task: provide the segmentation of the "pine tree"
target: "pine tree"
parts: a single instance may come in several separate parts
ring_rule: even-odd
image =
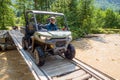
[[[7,29],[7,26],[13,26],[14,24],[14,14],[12,5],[11,0],[2,0],[0,6],[1,6],[0,9],[0,29]]]
[[[82,32],[83,34],[87,34],[91,32],[91,29],[93,26],[91,21],[93,16],[93,9],[94,9],[92,5],[93,3],[92,4],[93,0],[80,0],[80,3],[77,8],[78,10],[77,15],[78,13],[77,18],[78,16],[77,22],[79,25],[81,30],[80,33]]]
[[[76,14],[77,16],[77,0],[70,0],[70,2],[68,6],[69,11],[68,14],[69,25],[72,26],[77,26],[76,20],[77,18]]]
[[[113,10],[107,9],[109,10],[106,10],[105,23],[105,27],[108,28],[115,28],[117,23],[117,17],[115,13],[116,12],[111,11]]]

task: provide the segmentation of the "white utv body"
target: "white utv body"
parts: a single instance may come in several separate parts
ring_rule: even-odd
[[[40,66],[44,65],[45,61],[45,58],[47,54],[57,55],[57,54],[61,55],[64,54],[66,58],[72,60],[75,56],[75,50],[72,44],[69,43],[72,41],[71,31],[68,28],[67,24],[66,23],[66,19],[63,13],[50,12],[46,11],[40,11],[30,10],[26,12],[26,24],[25,28],[22,28],[22,33],[24,33],[24,36],[22,40],[22,44],[23,48],[29,51],[29,53],[30,51],[32,56],[35,60],[35,63]],[[51,15],[52,16],[56,17],[57,20],[57,16],[62,16],[63,20],[60,18],[59,17],[57,21],[59,29],[55,31],[48,31],[46,28],[46,26],[47,24],[43,22],[45,21],[46,23],[46,14],[48,19]],[[64,26],[60,24],[59,25],[59,21],[61,23],[63,21]],[[40,20],[40,24],[39,22]],[[42,22],[44,23],[41,23]]]

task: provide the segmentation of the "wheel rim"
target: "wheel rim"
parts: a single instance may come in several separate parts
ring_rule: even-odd
[[[35,55],[35,63],[38,64],[39,64],[39,56],[37,51],[35,49],[34,57]]]

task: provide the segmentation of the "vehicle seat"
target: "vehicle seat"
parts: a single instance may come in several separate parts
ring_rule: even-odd
[[[32,36],[34,34],[35,30],[36,30],[35,25],[34,26],[31,22],[28,26],[28,34]]]

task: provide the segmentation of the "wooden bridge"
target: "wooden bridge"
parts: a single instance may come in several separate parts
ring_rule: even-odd
[[[55,55],[55,56],[48,55],[46,58],[46,63],[42,67],[38,67],[34,62],[34,60],[29,52],[23,49],[22,46],[22,40],[23,34],[18,30],[10,30],[12,31],[8,31],[8,34],[14,42],[18,50],[22,56],[29,67],[29,68],[34,76],[36,80],[114,80],[113,78],[95,69],[81,61],[75,58],[72,60],[68,60],[64,58],[64,56]]]

